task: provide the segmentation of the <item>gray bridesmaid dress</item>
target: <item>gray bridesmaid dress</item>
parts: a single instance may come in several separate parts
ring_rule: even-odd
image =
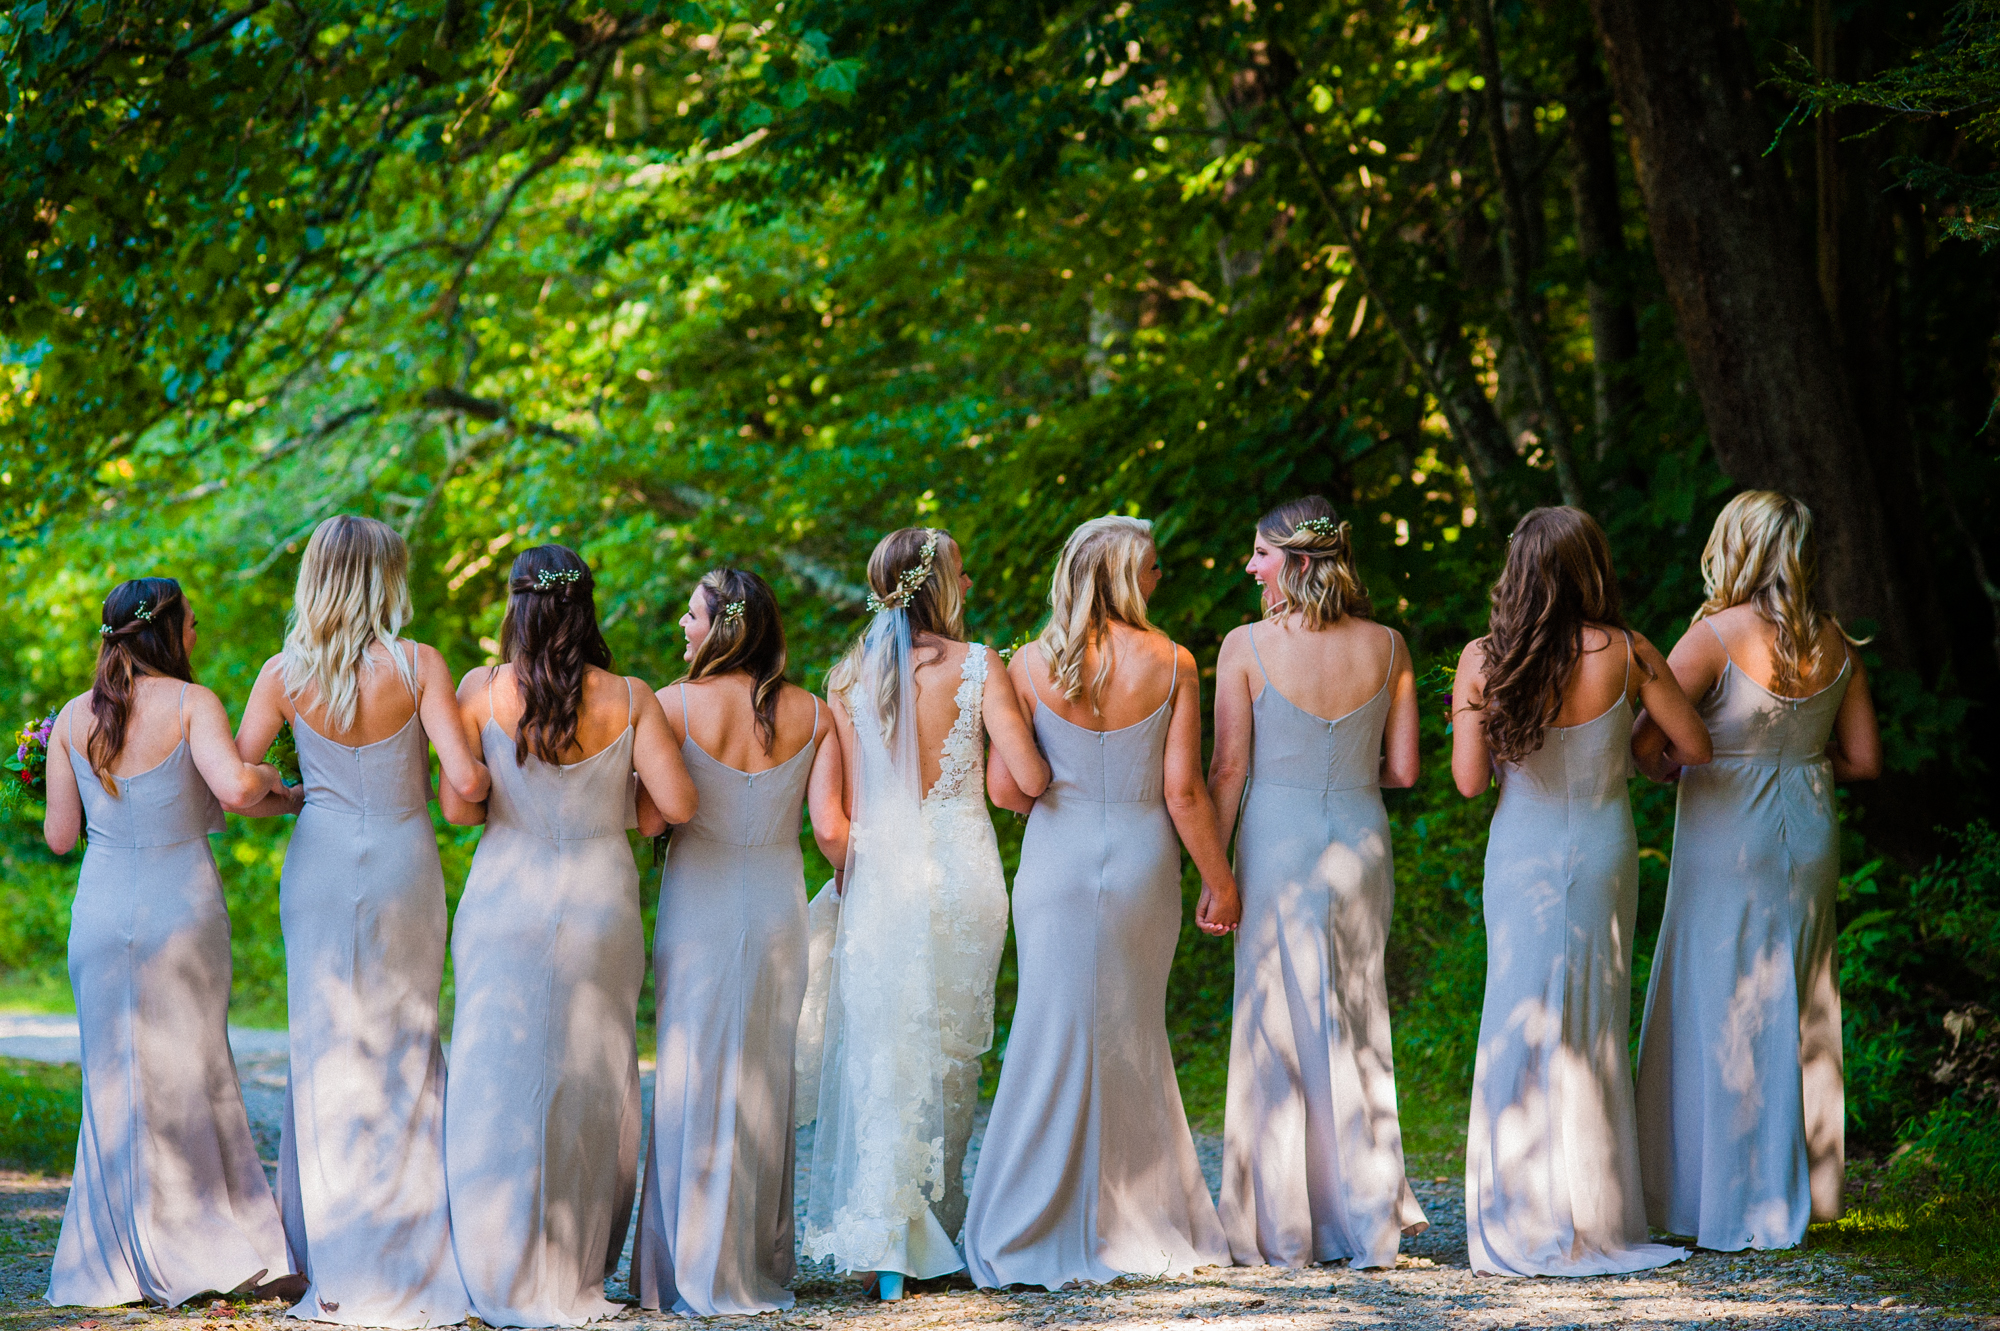
[[[226,1034],[231,967],[229,920],[207,835],[223,831],[222,809],[195,767],[186,735],[165,761],[131,778],[114,777],[118,796],[106,792],[77,739],[72,706],[69,745],[83,805],[88,840],[73,907],[67,957],[81,1035],[82,1112],[75,1170],[45,1296],[50,1304],[108,1307],[142,1300],[173,1307],[204,1291],[225,1292],[290,1273],[279,1212],[256,1152]]]
[[[1840,1003],[1837,985],[1835,896],[1839,875],[1835,791],[1826,746],[1849,683],[1848,662],[1829,686],[1804,699],[1777,696],[1746,676],[1731,660],[1700,708],[1715,744],[1713,762],[1681,772],[1668,898],[1649,985],[1638,1075],[1638,1129],[1647,1214],[1655,1225],[1716,1250],[1789,1247],[1802,1242],[1809,1222],[1839,1218],[1844,1184],[1844,1105]]]
[[[445,887],[431,818],[427,738],[415,714],[393,737],[355,748],[320,736],[302,716],[292,723],[306,799],[288,847],[279,891],[286,949],[291,1057],[279,1161],[279,1194],[293,1262],[312,1282],[293,1313],[313,1320],[402,1328],[458,1323],[470,1309],[452,1251],[444,1169],[444,1060],[438,1037],[438,1003],[447,933]]]
[[[636,864],[624,832],[635,824],[631,725],[610,745],[576,764],[548,764],[531,754],[517,766],[515,741],[490,719],[482,730],[482,749],[493,778],[486,825],[458,908],[451,940],[456,992],[450,1074],[446,1094],[446,1169],[454,1250],[474,1312],[492,1326],[574,1326],[621,1311],[602,1290],[620,1255],[635,1196],[641,1111],[635,1023],[645,961]]]
[[[632,1269],[632,1292],[643,1308],[696,1316],[749,1314],[792,1308],[795,1298],[785,1287],[795,1272],[794,1167],[794,1055],[808,966],[808,932],[800,834],[801,810],[818,743],[818,707],[815,699],[814,739],[790,759],[766,771],[748,774],[714,759],[689,736],[681,748],[699,797],[695,818],[675,829],[661,881],[654,964],[658,1019],[655,1096]]]
[[[1265,686],[1254,701],[1251,772],[1242,805],[1235,864],[1244,911],[1237,942],[1220,1216],[1238,1264],[1293,1266],[1346,1259],[1356,1268],[1394,1266],[1403,1228],[1427,1223],[1405,1176],[1391,1047],[1384,955],[1394,896],[1389,830],[1379,784],[1382,740],[1391,701],[1388,678],[1370,701],[1330,722],[1284,699],[1264,671],[1253,625],[1249,639]]]
[[[1627,690],[1608,711],[1582,725],[1546,727],[1543,746],[1518,763],[1500,764],[1500,798],[1491,826],[1483,879],[1488,960],[1467,1138],[1466,1209],[1470,1265],[1475,1272],[1514,1276],[1590,1276],[1649,1269],[1686,1257],[1687,1249],[1649,1243],[1640,1186],[1628,1044],[1632,942],[1637,896],[1637,842],[1629,804],[1631,640],[1627,634]]]
[[[1072,1281],[1105,1282],[1126,1274],[1167,1275],[1230,1262],[1229,1248],[1200,1169],[1177,1084],[1164,1018],[1166,990],[1181,920],[1180,845],[1164,801],[1164,752],[1173,698],[1142,723],[1105,733],[1078,727],[1035,702],[1034,728],[1053,775],[1027,822],[1013,902],[1019,965],[1019,997],[996,1098],[978,1162],[964,1229],[966,1265],[979,1286],[1039,1285],[1052,1290]]]

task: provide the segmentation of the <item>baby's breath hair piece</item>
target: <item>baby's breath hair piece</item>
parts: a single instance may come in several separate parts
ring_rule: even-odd
[[[900,575],[895,589],[886,599],[871,592],[867,598],[867,608],[874,613],[906,607],[916,592],[930,578],[939,537],[938,529],[927,529],[927,535],[921,550],[919,561]]]
[[[743,617],[747,603],[740,599],[726,604],[723,609],[722,619],[724,623],[739,622]]]
[[[132,614],[132,618],[123,626],[100,625],[100,637],[108,638],[132,628],[138,624],[150,624],[155,618],[154,612],[144,600],[137,604]]]
[[[534,591],[548,591],[559,587],[566,588],[579,582],[582,575],[580,571],[572,569],[543,569],[535,571],[534,580]]]
[[[1329,537],[1338,535],[1340,525],[1334,518],[1323,516],[1316,516],[1303,519],[1294,525],[1294,531],[1306,531]]]

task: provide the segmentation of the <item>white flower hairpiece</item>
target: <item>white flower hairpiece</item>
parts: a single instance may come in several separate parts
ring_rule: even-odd
[[[921,550],[919,561],[900,575],[895,589],[886,597],[879,597],[872,592],[867,596],[867,608],[873,613],[906,607],[916,592],[931,577],[939,533],[937,529],[927,529],[927,535]]]
[[[559,570],[543,569],[536,572],[534,576],[534,589],[538,591],[547,591],[560,586],[566,588],[579,582],[582,575],[579,570]]]
[[[1338,535],[1340,525],[1335,519],[1325,516],[1307,517],[1294,525],[1294,531],[1307,531],[1330,537]]]
[[[151,624],[155,614],[145,601],[140,601],[133,612],[132,618],[126,625],[115,628],[110,625],[100,625],[100,638],[108,638],[128,627],[134,622]]]
[[[743,617],[747,603],[741,599],[727,603],[724,607],[722,618],[724,623],[740,622]]]

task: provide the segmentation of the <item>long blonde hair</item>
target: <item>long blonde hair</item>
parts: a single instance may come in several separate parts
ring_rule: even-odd
[[[964,600],[957,559],[958,546],[949,533],[941,529],[910,527],[896,530],[880,540],[871,555],[866,573],[874,602],[905,610],[912,642],[922,635],[954,641],[964,641]],[[877,695],[873,701],[884,742],[892,740],[900,701],[899,672],[884,669],[877,678]],[[858,638],[826,678],[829,694],[845,694],[859,682],[866,634]]]
[[[1772,490],[1744,491],[1730,500],[1716,520],[1700,560],[1706,596],[1690,623],[1747,602],[1776,630],[1773,658],[1773,692],[1798,694],[1821,670],[1821,625],[1831,622],[1849,642],[1854,642],[1831,616],[1822,616],[1816,604],[1817,546],[1810,509],[1796,498]]]
[[[1338,518],[1331,504],[1322,496],[1311,495],[1285,503],[1270,511],[1258,522],[1258,531],[1265,541],[1286,554],[1278,579],[1279,598],[1266,610],[1265,619],[1280,619],[1293,612],[1300,614],[1307,629],[1316,631],[1349,616],[1372,617],[1372,602],[1353,564],[1351,524]]]
[[[380,642],[413,698],[418,691],[414,664],[397,648],[397,633],[412,615],[407,581],[408,551],[402,537],[382,521],[353,515],[337,515],[318,524],[302,558],[282,656],[283,685],[288,696],[297,699],[310,686],[333,734],[343,733],[355,723],[361,680],[375,668],[368,649]]]
[[[1101,697],[1113,667],[1112,653],[1101,650],[1097,670],[1087,682],[1083,677],[1086,655],[1091,646],[1104,647],[1113,621],[1144,631],[1152,631],[1140,579],[1155,545],[1152,524],[1144,519],[1112,515],[1086,521],[1074,530],[1062,550],[1051,584],[1049,620],[1038,639],[1055,688],[1070,702],[1086,697],[1094,715],[1100,715]]]

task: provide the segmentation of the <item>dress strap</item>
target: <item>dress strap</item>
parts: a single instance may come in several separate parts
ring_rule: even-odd
[[[1386,625],[1381,625],[1389,639],[1390,650],[1390,657],[1382,687],[1386,690],[1391,679],[1393,678],[1396,652],[1396,639],[1394,630]]]
[[[177,703],[179,722],[183,740],[187,739],[187,723],[185,715],[185,697],[189,684],[184,681]]]
[[[1249,639],[1257,665],[1267,687],[1271,685],[1268,673],[1261,659],[1261,654],[1258,648],[1255,636],[1255,631],[1257,624],[1253,622],[1249,630]],[[1174,659],[1177,670],[1177,652]]]
[[[1031,709],[1031,722],[1035,711],[1043,704],[1039,694],[1039,689],[1034,680],[1032,666],[1031,664],[1027,672],[1034,701],[1034,705]],[[1047,655],[1044,651],[1044,663],[1047,664]]]
[[[625,684],[627,692],[628,716],[628,728],[634,724],[633,710],[633,699],[631,677],[625,677]],[[683,690],[683,701],[685,709],[685,695]]]
[[[1627,649],[1627,659],[1624,683],[1622,696],[1630,703],[1630,681],[1634,656],[1634,648],[1631,630],[1625,629],[1624,633]]]
[[[1178,675],[1178,646],[1169,638],[1169,643],[1172,662],[1172,673],[1170,677],[1170,686],[1167,702],[1171,703],[1177,687]],[[1253,636],[1253,652],[1254,650],[1254,634]]]
[[[811,695],[814,707],[814,720],[809,743],[816,741],[820,720],[820,700],[817,695]],[[683,691],[683,700],[685,709],[685,696]]]
[[[488,696],[489,720],[497,722],[497,714],[494,703],[493,692],[494,683],[500,666],[496,664],[489,668],[486,691]]]
[[[407,658],[410,668],[411,689],[414,700],[421,706],[422,692],[421,676],[418,667],[417,645],[413,643],[404,643],[398,639],[391,642],[391,650],[397,650],[406,645],[411,649]]]
[[[686,685],[683,680],[678,686],[681,701],[683,707],[684,739],[691,733],[686,692]],[[815,734],[817,727],[815,723]]]
[[[1726,663],[1730,666],[1734,666],[1733,656],[1730,652],[1727,644],[1711,619],[1705,619],[1701,622],[1706,623],[1715,639],[1724,652]]]

